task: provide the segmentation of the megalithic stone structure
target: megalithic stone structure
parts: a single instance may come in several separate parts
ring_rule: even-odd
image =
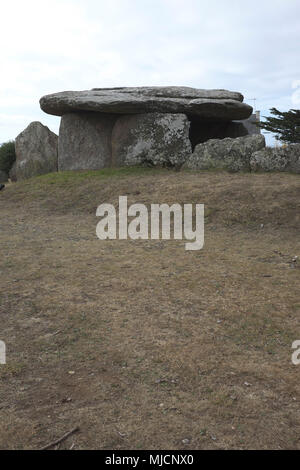
[[[109,88],[96,88],[85,91],[66,91],[43,96],[40,101],[41,109],[47,113],[62,117],[58,145],[58,170],[87,169],[97,169],[114,166],[142,164],[178,167],[188,159],[197,144],[213,138],[237,137],[249,134],[243,124],[234,122],[247,119],[252,113],[252,107],[244,103],[242,94],[225,90],[206,90],[187,87],[169,86],[171,87]]]

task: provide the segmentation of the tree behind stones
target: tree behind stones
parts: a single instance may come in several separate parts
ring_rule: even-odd
[[[292,109],[287,112],[282,112],[275,108],[271,108],[270,112],[273,116],[265,117],[266,121],[256,124],[261,128],[267,131],[274,133],[277,140],[281,141],[285,143],[292,144],[300,143],[300,110]]]

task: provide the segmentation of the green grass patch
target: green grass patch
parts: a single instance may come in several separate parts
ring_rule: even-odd
[[[123,167],[121,168],[107,168],[99,170],[65,171],[63,172],[51,173],[32,178],[28,182],[32,183],[35,179],[36,183],[39,183],[53,184],[58,183],[76,183],[85,180],[90,179],[97,180],[101,180],[109,178],[118,178],[127,176],[146,175],[157,173],[157,171],[161,171],[165,172],[168,170],[160,169],[160,170],[152,168],[142,167]]]

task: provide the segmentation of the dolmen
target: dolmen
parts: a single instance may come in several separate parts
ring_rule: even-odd
[[[252,107],[244,103],[242,94],[225,90],[206,90],[187,87],[169,86],[170,87],[106,88],[96,88],[86,91],[66,91],[47,95],[41,98],[40,105],[43,111],[52,115],[61,116],[61,121],[57,146],[57,171],[69,170],[96,169],[142,164],[152,166],[179,167],[189,160],[196,146],[211,139],[238,138],[249,134],[242,122],[250,117],[253,111]]]
[[[241,93],[224,90],[206,90],[187,87],[171,86],[161,87],[96,88],[86,91],[65,91],[44,96],[40,100],[41,109],[46,113],[62,117],[58,136],[39,122],[33,122],[17,136],[15,143],[16,161],[9,173],[11,182],[51,172],[70,170],[93,170],[131,165],[140,165],[198,169],[217,166],[234,171],[239,171],[249,168],[249,149],[254,152],[263,149],[265,144],[264,138],[255,137],[251,138],[248,123],[253,111],[252,107],[243,102],[244,98]],[[245,148],[247,153],[246,160],[243,155]],[[236,140],[248,136],[248,140]],[[212,149],[217,158],[212,158]]]

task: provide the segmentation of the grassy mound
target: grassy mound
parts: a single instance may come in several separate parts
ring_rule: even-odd
[[[9,185],[0,193],[1,234],[0,337],[7,345],[7,365],[0,365],[0,448],[38,449],[79,425],[81,430],[60,444],[60,449],[244,449],[299,449],[298,405],[300,394],[297,369],[291,362],[292,342],[300,338],[299,320],[300,308],[299,295],[300,267],[291,259],[300,253],[299,229],[300,177],[282,173],[269,175],[181,172],[135,168],[129,169],[50,174]],[[118,203],[119,195],[128,195],[128,203],[204,203],[206,208],[205,245],[202,251],[185,252],[184,241],[126,240],[99,241],[95,235],[97,206],[103,202]]]

